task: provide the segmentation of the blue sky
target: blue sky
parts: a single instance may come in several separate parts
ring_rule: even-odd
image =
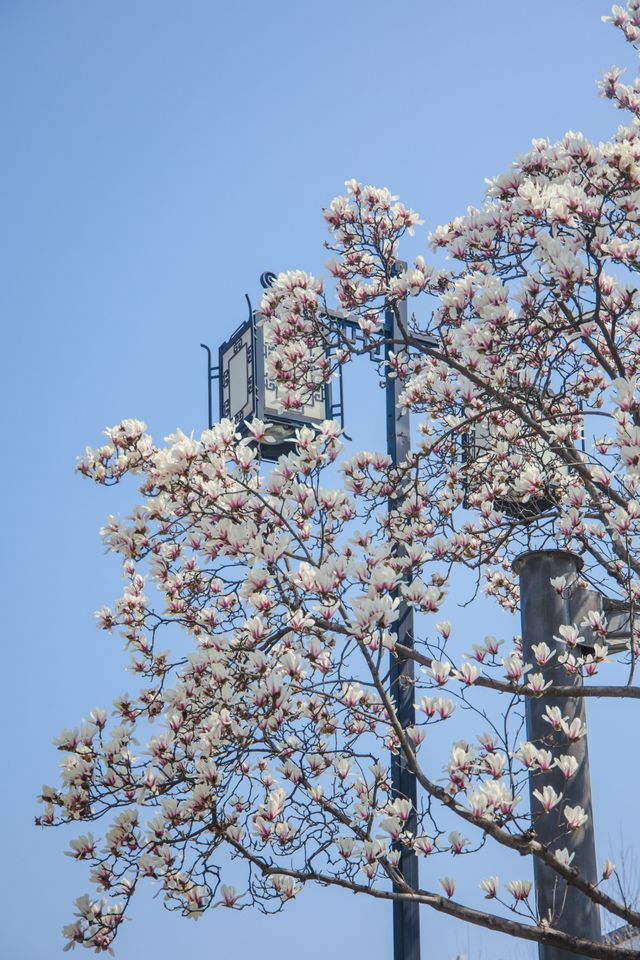
[[[128,416],[143,418],[158,439],[180,426],[187,432],[206,426],[203,340],[216,347],[245,316],[244,292],[257,298],[260,272],[301,267],[319,273],[326,258],[321,210],[350,177],[390,188],[426,217],[426,230],[482,200],[485,178],[498,174],[537,136],[557,138],[569,128],[599,140],[609,137],[622,118],[596,95],[595,81],[609,64],[631,65],[631,56],[614,30],[601,24],[605,0],[515,0],[400,1],[229,3],[157,0],[0,0],[0,104],[3,138],[0,202],[1,305],[5,348],[1,383],[5,444],[4,624],[5,628],[3,808],[4,838],[2,953],[17,960],[48,960],[61,954],[60,926],[70,920],[72,899],[87,889],[82,869],[61,855],[70,835],[32,828],[36,792],[54,778],[57,758],[50,738],[127,688],[123,652],[93,626],[93,611],[117,596],[118,564],[104,555],[97,533],[107,515],[132,505],[134,488],[106,492],[73,475],[74,460],[87,444],[98,444],[104,427]],[[352,954],[389,957],[391,934],[389,907],[318,889],[275,919],[218,910],[194,925],[170,915],[148,897],[116,942],[119,960],[148,956],[168,960],[178,953],[286,960]],[[624,744],[613,749],[607,713],[595,709],[589,717],[599,845],[619,845],[619,824],[632,814],[637,775],[626,770]],[[460,951],[473,960],[524,960],[530,949],[424,914],[424,959],[450,960]],[[348,430],[363,447],[382,446],[383,402],[362,370],[348,384]],[[423,252],[424,232],[404,252]]]

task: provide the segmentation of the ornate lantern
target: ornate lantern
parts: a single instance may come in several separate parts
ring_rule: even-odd
[[[280,456],[292,451],[297,429],[306,426],[312,427],[327,419],[342,418],[341,389],[339,402],[333,404],[330,384],[318,389],[301,408],[291,411],[281,411],[278,404],[279,396],[278,384],[267,376],[266,362],[270,347],[265,343],[263,329],[257,323],[257,314],[249,303],[249,316],[219,348],[218,367],[212,365],[211,350],[204,344],[200,345],[207,351],[209,359],[209,426],[213,424],[212,382],[217,379],[219,384],[219,416],[234,421],[239,432],[245,436],[252,436],[245,422],[255,417],[262,420],[267,426],[266,439],[260,443],[260,452],[263,459],[274,461]],[[263,286],[269,286],[271,274],[263,274],[261,281]]]
[[[512,491],[507,495],[497,497],[494,501],[496,509],[514,519],[530,521],[553,509],[556,504],[552,479],[545,479],[559,467],[553,451],[537,437],[533,437],[520,447],[513,443],[510,453],[519,454],[523,457],[522,467],[535,466],[544,478],[543,488],[536,497],[527,497],[523,494],[519,495]],[[497,435],[489,419],[482,419],[476,423],[463,438],[463,462],[465,466],[465,485],[466,489],[465,506],[469,505],[469,496],[480,490],[487,468],[496,456]],[[566,474],[567,470],[566,466],[562,465],[559,472]]]
[[[279,390],[277,383],[267,377],[266,364],[269,348],[265,343],[262,328],[256,324],[254,314],[219,347],[219,372],[220,412],[222,417],[233,420],[241,433],[249,434],[245,421],[255,416],[267,423],[267,439],[261,443],[261,455],[268,460],[276,460],[280,455],[291,451],[296,430],[303,426],[314,426],[331,417],[331,393],[329,385],[319,388],[302,407],[294,411],[281,411],[278,406]]]

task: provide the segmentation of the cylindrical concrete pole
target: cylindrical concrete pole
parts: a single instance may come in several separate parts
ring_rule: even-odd
[[[585,725],[585,699],[578,697],[558,699],[541,697],[526,699],[527,738],[538,747],[552,751],[555,756],[570,755],[578,762],[576,772],[567,780],[557,766],[546,772],[536,771],[529,778],[530,798],[534,827],[539,840],[551,851],[566,848],[573,857],[572,864],[589,883],[597,882],[597,872],[587,742],[586,736],[570,744],[562,730],[557,731],[544,719],[547,705],[558,708],[569,724],[577,717]],[[576,612],[566,597],[560,596],[550,582],[552,578],[563,576],[570,582],[582,566],[580,559],[569,552],[558,550],[540,550],[526,553],[517,558],[514,566],[520,580],[523,655],[526,662],[535,663],[532,645],[546,642],[555,654],[547,665],[535,668],[543,673],[546,681],[558,686],[581,685],[581,677],[568,673],[557,658],[568,648],[554,639],[562,624],[571,624]],[[601,936],[599,907],[574,887],[565,883],[550,869],[535,858],[534,873],[538,916],[542,919],[549,919],[554,927],[568,934],[598,941]],[[549,813],[545,813],[533,792],[548,784],[564,797]],[[564,809],[580,805],[589,817],[587,823],[577,830],[568,830]],[[576,954],[542,944],[539,949],[540,960],[575,960]]]

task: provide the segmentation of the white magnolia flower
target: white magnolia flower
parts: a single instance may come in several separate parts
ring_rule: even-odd
[[[603,879],[607,880],[612,876],[615,871],[615,864],[611,860],[607,858],[603,862],[601,870],[601,875]]]
[[[533,794],[541,804],[547,814],[562,798],[562,794],[557,794],[552,785],[545,785],[541,791],[537,789],[533,791]]]
[[[561,849],[556,849],[553,854],[556,860],[565,866],[570,866],[575,856],[575,852],[570,853],[566,847]]]
[[[486,899],[496,898],[499,884],[499,878],[496,876],[492,876],[482,880],[479,885],[481,890],[484,892]]]
[[[507,888],[514,897],[516,901],[526,900],[531,892],[532,886],[532,881],[512,880],[507,883]]]
[[[563,812],[570,830],[574,830],[578,829],[586,823],[589,818],[581,806],[577,805],[573,807],[566,805]]]
[[[443,878],[439,879],[439,883],[448,898],[451,899],[454,894],[456,885],[454,879],[448,876]]]

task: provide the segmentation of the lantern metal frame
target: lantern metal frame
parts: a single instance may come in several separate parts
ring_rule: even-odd
[[[315,404],[322,403],[322,414],[317,416],[301,411],[275,410],[267,401],[266,351],[262,327],[258,324],[258,313],[252,307],[249,298],[245,294],[249,308],[249,316],[218,348],[217,364],[213,363],[212,350],[205,344],[200,344],[207,354],[208,420],[209,429],[213,426],[213,406],[214,382],[218,381],[218,407],[220,416],[235,421],[239,433],[248,438],[252,435],[245,421],[255,417],[268,424],[273,440],[259,443],[260,455],[265,460],[274,461],[284,454],[290,453],[294,446],[296,430],[305,426],[313,428],[326,419],[338,419],[344,428],[344,395],[341,368],[338,368],[337,389],[335,396],[332,383],[323,384],[322,390],[324,401],[316,399]],[[237,355],[245,346],[247,367],[244,378],[246,386],[246,400],[239,410],[231,410],[231,376],[229,368],[228,354]],[[327,312],[328,326],[342,320],[335,314]],[[277,391],[277,384],[269,384],[271,390]],[[330,355],[332,350],[326,349],[326,356]]]
[[[461,459],[465,470],[463,507],[470,509],[470,494],[482,481],[482,462],[483,455],[491,454],[493,437],[487,419],[483,419],[461,435]],[[552,484],[546,484],[543,496],[526,500],[513,495],[494,498],[495,509],[515,520],[530,522],[542,517],[555,508],[555,501],[552,495]],[[546,468],[545,457],[552,458],[552,451],[541,446],[537,454],[541,467]]]

